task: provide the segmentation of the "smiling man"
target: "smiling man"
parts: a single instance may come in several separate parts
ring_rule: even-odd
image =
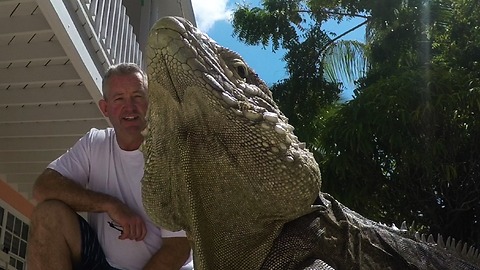
[[[101,130],[93,128],[65,153],[51,163],[36,181],[33,192],[34,198],[39,202],[32,215],[27,262],[29,269],[186,269],[192,269],[190,247],[183,231],[173,232],[157,227],[147,216],[141,200],[141,181],[144,171],[144,162],[143,155],[138,149],[144,139],[141,133],[146,126],[145,117],[148,105],[146,92],[148,82],[145,74],[136,64],[120,64],[110,68],[106,73],[103,82],[103,99],[99,101],[99,106],[104,115],[108,117],[113,127]],[[87,212],[87,220],[83,219],[77,212]]]

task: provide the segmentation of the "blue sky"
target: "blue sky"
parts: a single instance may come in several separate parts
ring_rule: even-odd
[[[281,59],[285,51],[279,50],[274,53],[270,47],[263,48],[262,46],[250,46],[246,45],[233,36],[233,29],[229,20],[232,11],[235,7],[237,1],[227,0],[208,0],[208,5],[205,0],[191,0],[196,18],[197,26],[204,32],[205,32],[213,39],[222,46],[227,47],[239,53],[245,60],[249,66],[253,68],[266,83],[270,85],[286,77],[285,66],[285,62]],[[340,25],[335,22],[330,22],[325,25],[325,29],[339,34],[359,24],[362,20],[343,21]],[[344,37],[344,39],[352,39],[364,41],[365,29],[361,28]],[[252,6],[260,6],[260,0],[243,0],[243,2]],[[351,97],[352,86],[342,95],[347,99]]]

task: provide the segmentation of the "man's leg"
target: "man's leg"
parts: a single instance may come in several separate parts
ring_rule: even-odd
[[[119,270],[110,266],[106,259],[105,255],[101,246],[98,240],[97,235],[85,219],[78,215],[78,220],[80,225],[81,237],[82,244],[81,259],[80,263],[75,263],[73,269],[78,270]]]
[[[80,227],[78,216],[72,209],[61,201],[53,200],[48,200],[37,205],[32,216],[30,234],[28,244],[27,266],[29,270],[46,269],[63,269],[68,270],[72,269],[72,265],[80,262],[81,258],[81,247],[82,245]]]

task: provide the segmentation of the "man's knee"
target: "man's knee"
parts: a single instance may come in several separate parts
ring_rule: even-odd
[[[79,221],[79,217],[73,209],[63,202],[56,200],[48,200],[38,204],[34,209],[31,220],[31,228],[29,238],[28,256],[30,263],[39,266],[44,265],[58,265],[50,269],[67,269],[66,265],[80,261],[81,255],[81,234]]]
[[[38,204],[34,209],[31,220],[31,224],[30,237],[41,242],[44,241],[53,241],[53,238],[58,239],[64,239],[60,241],[67,242],[74,256],[79,256],[81,240],[81,233],[79,221],[79,217],[75,211],[69,206],[63,202],[58,200],[48,200]]]

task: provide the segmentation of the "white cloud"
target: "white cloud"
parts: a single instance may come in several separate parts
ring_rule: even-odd
[[[217,21],[227,21],[230,17],[232,13],[232,9],[227,7],[228,0],[191,0],[192,5],[194,10],[197,25],[200,30],[204,32],[208,32],[213,26]]]

